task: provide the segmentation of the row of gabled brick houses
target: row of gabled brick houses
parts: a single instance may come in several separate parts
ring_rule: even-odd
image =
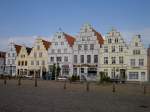
[[[32,48],[30,48],[24,45],[17,45],[14,43],[10,43],[6,52],[5,65],[5,70],[3,67],[2,69],[9,74],[13,76],[18,75],[34,75],[34,70],[38,76],[38,77],[42,77],[47,74],[51,74],[52,70],[54,64],[59,65],[61,69],[60,75],[64,76],[68,76],[77,75],[81,77],[85,77],[88,80],[94,80],[99,79],[99,72],[103,72],[111,78],[116,78],[125,79],[128,81],[149,81],[150,71],[150,49],[144,48],[140,35],[135,35],[129,44],[126,43],[122,36],[120,32],[115,29],[113,29],[103,38],[101,34],[95,30],[92,26],[88,24],[84,24],[81,28],[79,34],[74,37],[61,31],[57,32],[52,38],[51,42],[43,40],[40,36],[35,41]]]

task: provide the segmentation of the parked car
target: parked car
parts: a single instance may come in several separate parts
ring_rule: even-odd
[[[32,79],[35,78],[31,75],[23,75],[22,77],[26,79]]]
[[[68,77],[66,76],[60,76],[56,79],[64,81],[68,79]]]

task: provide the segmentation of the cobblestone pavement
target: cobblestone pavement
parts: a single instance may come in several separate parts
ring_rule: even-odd
[[[149,84],[146,88],[146,94],[143,94],[143,86],[142,86],[138,84],[120,84],[116,85],[116,91],[114,94],[112,91],[112,84],[104,84],[102,85],[90,84],[90,88],[88,93],[86,90],[86,84],[74,83],[71,84],[69,83],[66,84],[66,89],[64,89],[64,82],[48,81],[46,81],[38,80],[38,87],[34,87],[34,80],[22,80],[21,82],[21,86],[17,86],[17,80],[9,80],[7,81],[7,85],[4,85],[4,81],[0,79],[0,112],[150,112],[150,88]]]

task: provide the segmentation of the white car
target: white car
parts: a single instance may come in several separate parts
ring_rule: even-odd
[[[67,80],[67,77],[65,76],[60,76],[56,79],[61,80]]]

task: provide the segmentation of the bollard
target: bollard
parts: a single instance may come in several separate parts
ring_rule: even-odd
[[[18,82],[18,86],[22,85],[21,84],[21,78],[19,76]]]
[[[86,85],[86,91],[89,92],[90,88],[89,89],[89,84],[90,84],[87,80]]]
[[[37,87],[37,78],[35,78],[35,87]]]
[[[116,92],[115,83],[113,81],[113,86],[112,91],[113,93]]]
[[[4,85],[8,84],[7,83],[7,81],[5,77],[4,79]]]
[[[64,89],[66,89],[66,81],[65,79],[64,85]]]
[[[144,84],[143,89],[143,93],[146,94],[146,86]]]

